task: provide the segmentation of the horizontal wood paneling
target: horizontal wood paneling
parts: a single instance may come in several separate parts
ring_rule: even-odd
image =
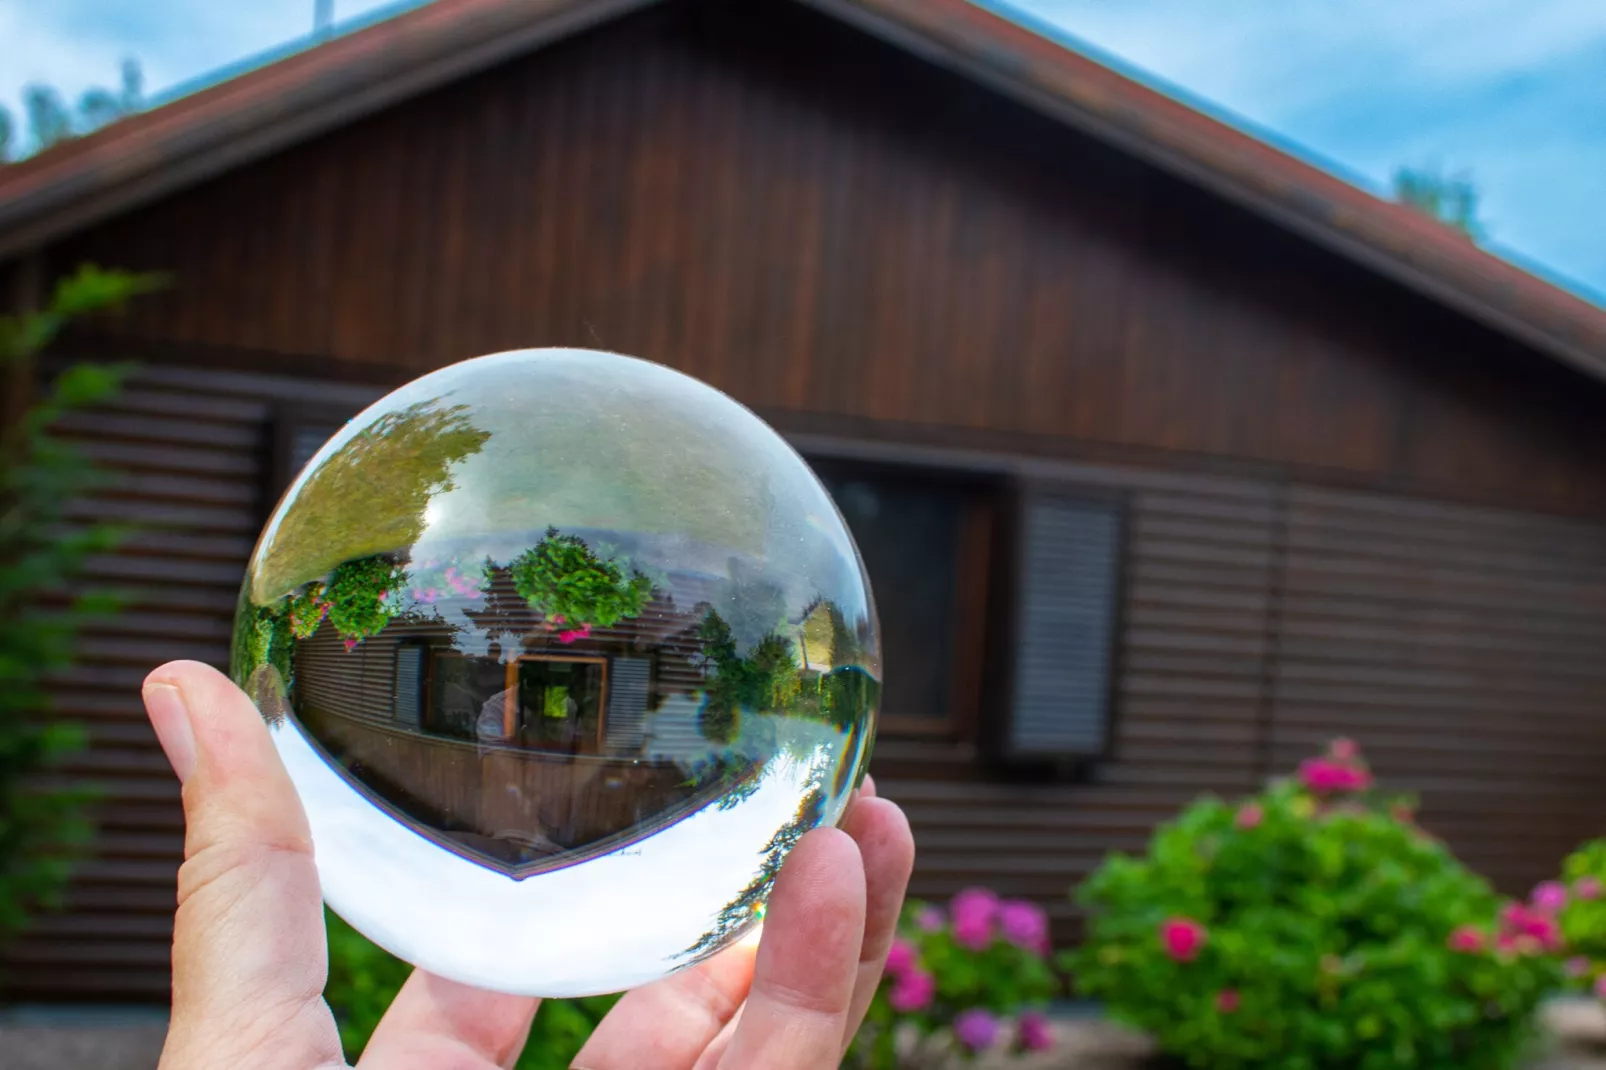
[[[183,828],[178,787],[140,708],[139,685],[149,670],[170,659],[193,658],[226,668],[234,607],[245,564],[262,521],[269,420],[276,405],[308,394],[305,381],[145,367],[126,391],[107,408],[65,420],[62,431],[113,474],[94,495],[72,506],[70,523],[114,522],[132,529],[119,551],[91,560],[86,582],[125,592],[126,611],[87,628],[78,647],[80,662],[51,688],[57,714],[84,725],[91,745],[63,771],[98,788],[96,853],[76,873],[63,911],[43,916],[6,957],[4,996],[15,1000],[165,1000],[176,872],[182,854]],[[373,391],[336,387],[316,391],[359,407]]]
[[[631,352],[684,369],[760,409],[1065,439],[1330,472],[1464,496],[1596,512],[1606,511],[1606,390],[1540,356],[1175,179],[788,0],[676,0],[426,95],[79,235],[47,255],[52,271],[85,259],[173,271],[179,284],[104,330],[126,344],[189,347],[397,378],[486,351],[570,343]]]

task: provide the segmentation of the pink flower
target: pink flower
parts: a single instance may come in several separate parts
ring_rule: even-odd
[[[957,894],[951,902],[950,911],[955,939],[961,946],[974,951],[984,950],[991,945],[994,934],[993,926],[999,912],[1000,904],[998,897],[990,890],[974,888],[964,890]]]
[[[895,939],[890,947],[885,964],[886,971],[896,976],[904,974],[915,966],[917,958],[915,947],[907,941],[902,939]]]
[[[945,926],[945,917],[941,908],[929,905],[922,908],[916,915],[915,924],[921,931],[930,933],[939,931]]]
[[[1187,918],[1172,918],[1162,923],[1159,928],[1159,935],[1162,946],[1169,957],[1178,962],[1192,962],[1206,942],[1208,935],[1206,929],[1197,922]]]
[[[557,637],[560,643],[567,644],[571,644],[580,638],[580,632],[572,630],[566,630],[558,633]]]
[[[1334,761],[1340,763],[1350,763],[1356,761],[1360,755],[1359,746],[1352,740],[1345,737],[1333,740],[1329,748],[1328,755]]]
[[[1562,947],[1563,941],[1559,924],[1553,918],[1543,917],[1533,918],[1522,937],[1536,942],[1542,950],[1555,951]]]
[[[1224,989],[1217,993],[1216,1002],[1216,1008],[1219,1013],[1226,1014],[1235,1013],[1239,1008],[1241,1000],[1239,992],[1234,989]]]
[[[561,625],[565,623],[565,617],[562,615],[556,615],[551,618],[551,623],[558,625]]]
[[[889,1002],[893,1009],[900,1013],[909,1013],[921,1010],[930,1004],[935,995],[936,985],[934,977],[918,968],[912,968],[897,977],[888,995]]]
[[[1485,943],[1485,934],[1476,927],[1469,925],[1464,925],[1453,931],[1448,938],[1447,945],[1450,950],[1462,953],[1476,953],[1483,950]]]
[[[953,927],[954,940],[961,946],[972,951],[983,951],[992,945],[994,934],[992,921],[976,913],[960,916],[956,915]]]
[[[1606,972],[1599,976],[1594,983],[1594,992],[1597,997],[1606,1000]]]
[[[1322,758],[1305,760],[1299,768],[1299,778],[1306,788],[1314,793],[1321,795],[1364,790],[1371,786],[1371,776],[1364,770],[1353,768]]]
[[[1582,900],[1595,900],[1601,896],[1603,889],[1601,880],[1593,876],[1584,876],[1573,883],[1573,895]]]
[[[1534,909],[1546,913],[1555,913],[1564,908],[1568,897],[1566,887],[1558,881],[1545,881],[1535,887],[1530,900]]]
[[[999,1021],[989,1012],[981,1008],[973,1008],[960,1013],[955,1019],[953,1027],[955,1036],[968,1048],[973,1051],[980,1051],[991,1047],[997,1040],[999,1032]]]
[[[353,638],[348,638],[344,640],[344,645],[345,649],[348,653],[354,650],[359,645],[360,640]]]
[[[1522,949],[1515,941],[1530,940],[1549,950],[1558,949],[1562,943],[1560,927],[1553,917],[1538,910],[1530,909],[1519,903],[1510,903],[1501,911],[1500,920],[1506,932],[1502,935],[1512,937],[1512,946]]]
[[[1244,830],[1251,830],[1259,826],[1264,818],[1264,809],[1256,803],[1246,803],[1238,809],[1234,822],[1237,828]]]
[[[1021,1048],[1028,1051],[1046,1051],[1053,1048],[1055,1039],[1047,1016],[1037,1011],[1027,1011],[1020,1016],[1017,1025],[1017,1035]]]
[[[1585,976],[1590,972],[1591,966],[1589,958],[1581,956],[1576,956],[1567,960],[1564,966],[1566,974],[1570,977],[1576,978]]]
[[[999,897],[990,890],[982,888],[970,888],[961,891],[954,896],[950,905],[950,913],[957,920],[965,916],[981,917],[990,923],[996,917],[1000,904]]]
[[[1049,946],[1048,919],[1044,910],[1033,903],[1017,900],[1006,900],[999,906],[998,919],[1001,932],[1005,939],[1023,949],[1045,954]]]

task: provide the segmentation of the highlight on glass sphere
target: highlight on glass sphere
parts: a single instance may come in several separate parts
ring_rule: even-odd
[[[235,627],[232,674],[258,705],[309,815],[323,895],[334,910],[386,950],[442,976],[486,988],[548,997],[622,990],[662,977],[736,941],[756,922],[785,853],[810,829],[837,822],[863,775],[874,733],[881,670],[874,606],[860,559],[832,499],[798,454],[756,416],[713,388],[662,366],[609,353],[528,349],[444,367],[396,391],[354,418],[315,455],[270,516],[248,568]]]

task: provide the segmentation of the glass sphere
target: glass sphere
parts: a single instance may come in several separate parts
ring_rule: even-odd
[[[232,674],[258,705],[310,818],[323,894],[333,909],[376,943],[418,966],[470,985],[528,995],[573,996],[625,989],[659,978],[727,946],[755,924],[785,853],[808,829],[837,822],[863,774],[873,737],[881,671],[875,611],[862,563],[833,501],[803,460],[758,417],[718,391],[673,370],[624,356],[579,350],[530,350],[486,356],[441,369],[395,391],[353,419],[318,452],[275,508],[249,564],[235,627]]]

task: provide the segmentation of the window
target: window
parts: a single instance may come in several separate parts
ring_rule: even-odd
[[[1105,752],[1109,736],[1123,541],[1123,505],[1118,499],[1092,497],[1067,488],[1027,487],[1018,494],[1013,559],[1013,625],[1008,657],[1010,688],[1007,728],[992,735],[1004,758],[1048,760],[1095,756]]]
[[[555,753],[597,753],[600,749],[608,665],[605,658],[523,655],[512,661],[467,656],[451,650],[436,650],[432,659],[429,706],[424,724],[427,732],[446,737]]]
[[[979,703],[985,624],[993,496],[988,485],[906,469],[883,468],[822,461],[815,466],[851,530],[869,574],[880,618],[885,680],[882,703],[883,726],[889,731],[954,732],[972,726]]]

